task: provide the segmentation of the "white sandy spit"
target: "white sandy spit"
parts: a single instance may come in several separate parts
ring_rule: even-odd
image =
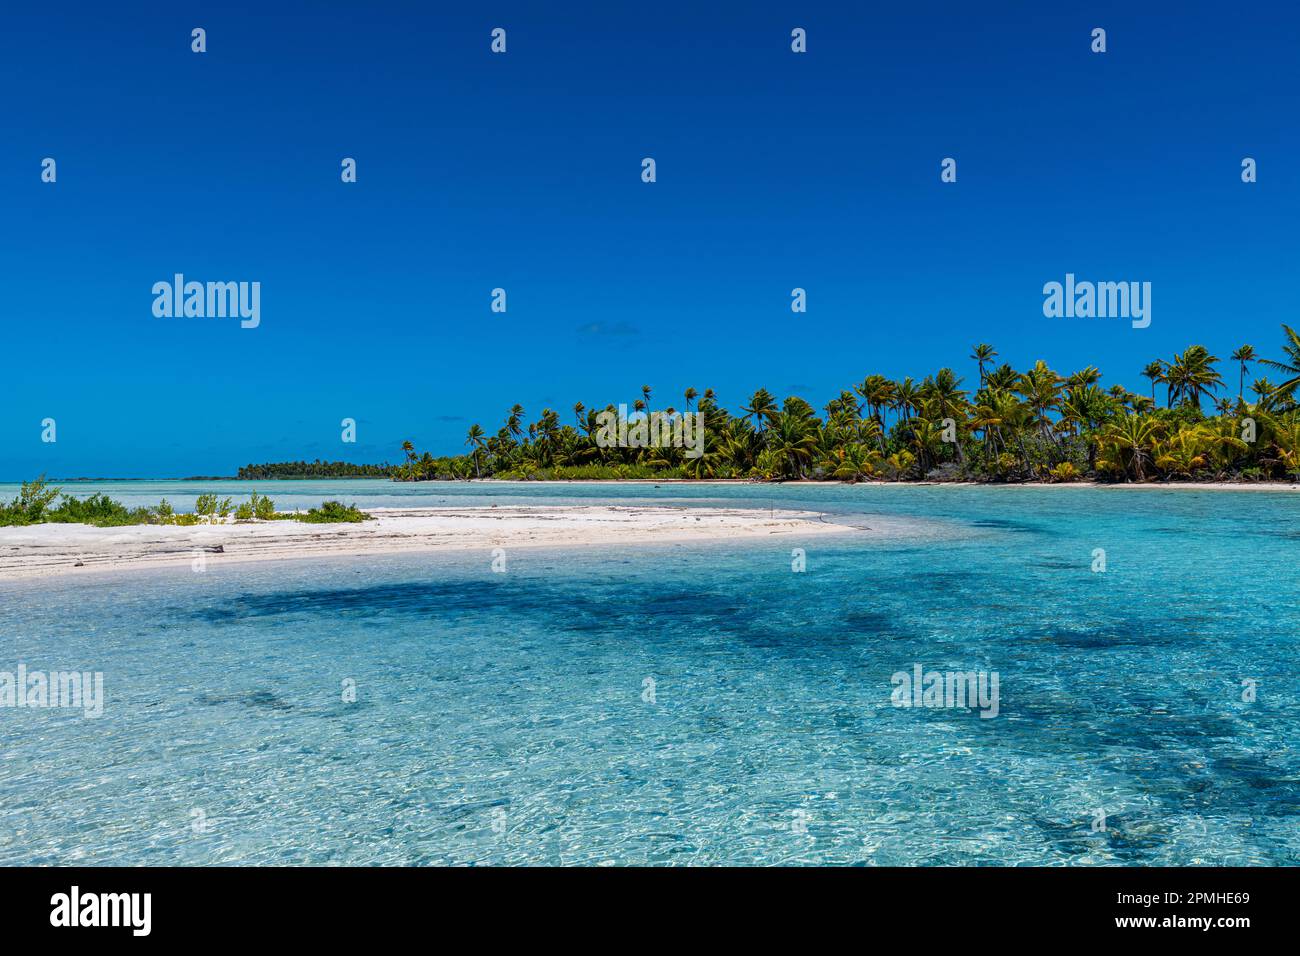
[[[836,533],[861,533],[862,529],[834,524],[816,512],[748,509],[610,506],[497,507],[370,509],[376,520],[347,524],[312,524],[286,520],[190,526],[137,525],[104,529],[78,524],[48,524],[0,528],[0,579],[31,577],[189,563],[201,558],[208,566],[234,562],[425,551],[533,547],[557,547],[666,542],[703,542],[739,538]]]

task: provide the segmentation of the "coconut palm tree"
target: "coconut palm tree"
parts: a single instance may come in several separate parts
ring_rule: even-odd
[[[895,383],[894,395],[892,405],[897,410],[902,421],[907,421],[918,408],[920,399],[919,388],[910,377],[905,377],[901,382]]]
[[[510,410],[506,422],[506,426],[510,432],[516,439],[520,437],[522,433],[521,428],[521,423],[524,413],[524,409],[521,405],[516,403]]]
[[[1022,396],[1034,417],[1034,421],[1043,436],[1055,443],[1050,413],[1057,409],[1062,386],[1060,376],[1048,367],[1045,362],[1039,360],[1032,369],[1022,374],[1015,387],[1015,391]]]
[[[1231,359],[1239,363],[1240,368],[1238,401],[1242,402],[1244,391],[1244,379],[1249,363],[1256,360],[1257,356],[1253,346],[1246,344],[1231,352]]]
[[[926,474],[938,461],[939,453],[943,446],[943,430],[932,419],[919,417],[911,422],[911,448],[915,455],[915,460],[919,462],[922,474]]]
[[[984,457],[989,457],[991,439],[996,439],[998,427],[1004,422],[1002,418],[991,404],[976,404],[971,411],[971,416],[968,424],[971,431],[980,433]]]
[[[1280,398],[1289,397],[1300,384],[1300,335],[1288,325],[1282,324],[1288,342],[1282,346],[1287,359],[1283,361],[1264,359],[1257,359],[1259,363],[1275,370],[1284,372],[1291,377],[1274,387],[1270,395],[1271,400],[1275,401]]]
[[[879,453],[874,449],[860,443],[852,443],[840,447],[832,463],[833,467],[829,471],[832,478],[853,483],[872,476],[880,459]]]
[[[1277,451],[1279,460],[1286,471],[1295,477],[1300,478],[1300,418],[1293,418],[1276,429],[1273,434],[1273,444]]]
[[[870,393],[870,401],[876,411],[876,419],[881,426],[882,432],[885,426],[884,411],[892,405],[898,385],[884,376],[872,376],[872,387]]]
[[[1266,377],[1262,377],[1253,381],[1252,386],[1252,390],[1257,396],[1257,405],[1265,409],[1271,408],[1277,389]]]
[[[1156,360],[1147,364],[1143,370],[1142,375],[1150,379],[1151,383],[1151,399],[1154,404],[1156,400],[1155,395],[1155,390],[1156,382],[1165,382],[1165,363],[1161,360]]]
[[[970,358],[977,361],[979,370],[979,380],[981,387],[985,384],[985,364],[990,363],[999,355],[991,345],[981,343],[974,346]]]
[[[765,432],[767,428],[773,413],[777,411],[778,406],[773,396],[764,388],[760,388],[752,395],[749,405],[743,407],[747,419],[753,419],[756,428],[761,432]]]
[[[1088,366],[1083,369],[1070,375],[1065,381],[1066,386],[1070,388],[1077,388],[1094,385],[1101,379],[1102,375],[1100,371],[1094,366]]]
[[[1221,376],[1212,366],[1219,360],[1201,345],[1193,345],[1181,354],[1175,354],[1173,362],[1169,364],[1165,375],[1170,387],[1170,405],[1176,398],[1180,404],[1199,408],[1202,395],[1213,391],[1223,384]]]
[[[1177,433],[1167,442],[1162,445],[1155,459],[1156,466],[1170,473],[1190,477],[1194,471],[1204,468],[1207,464],[1207,441],[1196,429],[1188,428]]]
[[[784,476],[799,479],[803,477],[805,468],[812,458],[816,447],[816,436],[812,420],[796,411],[782,410],[773,414],[767,437],[769,449],[773,452]]]
[[[481,477],[480,462],[480,455],[485,443],[485,432],[477,422],[470,427],[465,444],[473,446],[471,457],[474,467],[476,479]]]
[[[1104,436],[1104,441],[1123,456],[1128,458],[1128,467],[1132,468],[1135,481],[1145,481],[1145,464],[1151,460],[1151,451],[1161,432],[1160,423],[1146,416],[1130,415],[1110,424]]]

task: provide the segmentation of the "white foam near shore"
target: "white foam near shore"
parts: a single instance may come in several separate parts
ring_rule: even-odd
[[[370,509],[376,519],[359,523],[313,524],[287,520],[188,526],[138,525],[104,528],[75,524],[44,524],[0,529],[0,580],[154,566],[182,565],[200,558],[207,564],[439,550],[581,546],[665,542],[705,542],[737,538],[863,532],[861,528],[835,524],[817,512],[734,508],[605,506],[501,506],[497,507]]]

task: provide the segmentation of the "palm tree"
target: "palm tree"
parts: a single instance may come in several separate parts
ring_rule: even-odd
[[[1060,397],[1061,383],[1060,376],[1049,368],[1044,361],[1039,360],[1032,369],[1022,374],[1014,390],[1022,396],[1034,416],[1034,420],[1043,436],[1055,443],[1049,413],[1056,408]]]
[[[1243,400],[1244,388],[1244,378],[1247,371],[1247,366],[1249,362],[1256,360],[1257,356],[1255,350],[1251,345],[1247,344],[1242,346],[1231,353],[1231,360],[1239,362],[1240,366],[1239,385],[1239,392],[1238,399],[1240,403]]]
[[[965,397],[966,393],[959,388],[962,380],[956,377],[951,368],[941,368],[933,378],[928,378],[922,383],[921,390],[927,417],[935,421],[941,421],[946,418],[951,419],[960,427],[965,424],[968,406]],[[954,444],[955,456],[959,462],[964,462],[964,455],[959,437]]]
[[[1257,400],[1256,404],[1266,409],[1271,407],[1274,395],[1277,391],[1276,387],[1266,377],[1262,377],[1253,381],[1252,386],[1252,391],[1257,395]]]
[[[1145,480],[1144,462],[1150,460],[1150,452],[1160,432],[1160,425],[1155,420],[1145,416],[1131,415],[1111,424],[1107,428],[1105,440],[1117,450],[1129,456],[1135,479],[1139,481]]]
[[[485,434],[482,428],[479,424],[475,423],[470,427],[465,444],[474,446],[471,455],[475,470],[475,478],[481,478],[481,471],[479,465],[479,457],[485,443],[484,438]]]
[[[1300,419],[1293,419],[1274,432],[1273,445],[1277,450],[1279,459],[1285,470],[1297,478],[1300,478]]]
[[[884,417],[884,410],[891,405],[898,387],[896,383],[881,375],[871,376],[872,385],[869,395],[869,401],[874,405],[876,412],[876,418],[883,430],[885,426]]]
[[[918,417],[911,425],[911,444],[916,453],[916,460],[920,461],[922,475],[928,472],[932,464],[938,460],[938,453],[943,444],[942,431],[931,419]]]
[[[973,350],[970,358],[978,362],[979,370],[979,377],[980,385],[983,386],[985,381],[985,364],[990,363],[999,355],[991,345],[981,343],[973,347]]]
[[[816,446],[816,436],[810,419],[794,411],[774,412],[768,437],[769,446],[781,468],[783,474],[798,479],[803,477],[804,467],[811,459]]]
[[[765,431],[772,415],[778,407],[774,398],[765,388],[761,388],[752,395],[749,405],[743,407],[747,419],[753,418],[756,426],[761,431]]]
[[[839,454],[834,457],[830,471],[831,477],[843,481],[854,482],[872,476],[880,459],[878,451],[861,444],[853,443],[840,447]]]
[[[1078,428],[1087,443],[1089,469],[1094,468],[1098,444],[1093,438],[1100,428],[1114,413],[1116,400],[1094,384],[1071,387],[1061,408],[1062,421]]]
[[[1219,360],[1201,345],[1193,345],[1183,353],[1175,355],[1166,372],[1166,379],[1170,386],[1170,404],[1177,398],[1180,404],[1193,406],[1199,409],[1202,395],[1215,390],[1222,384],[1222,376],[1211,366]]]
[[[1142,374],[1150,379],[1151,383],[1151,397],[1154,404],[1155,400],[1155,389],[1156,383],[1165,381],[1165,363],[1161,360],[1156,360],[1147,364],[1143,370]]]
[[[642,385],[641,390],[643,396],[645,409],[649,410],[649,402],[652,390],[651,385]]]
[[[1083,369],[1074,373],[1066,379],[1066,385],[1071,388],[1076,388],[1095,385],[1101,379],[1102,375],[1100,371],[1094,366],[1088,366]]]
[[[686,410],[690,412],[692,401],[697,397],[698,393],[694,387],[687,387],[684,394]]]
[[[1169,442],[1165,443],[1155,461],[1156,466],[1173,474],[1179,474],[1189,477],[1196,471],[1207,466],[1207,444],[1204,435],[1191,427],[1177,433]]]
[[[522,418],[524,414],[524,410],[521,405],[516,403],[510,410],[506,422],[506,426],[514,437],[518,438],[522,434],[521,427]]]
[[[1283,329],[1287,337],[1287,342],[1282,348],[1287,357],[1287,361],[1277,361],[1266,359],[1257,359],[1260,363],[1270,368],[1287,373],[1292,377],[1274,387],[1270,396],[1276,398],[1290,395],[1300,384],[1300,334],[1284,323]]]
[[[898,411],[902,421],[907,421],[918,408],[919,397],[919,389],[910,377],[906,377],[900,382],[896,383],[892,405]]]
[[[418,470],[420,475],[427,478],[434,477],[435,465],[435,461],[430,453],[426,451],[420,457],[418,463]]]
[[[990,440],[996,437],[998,433],[997,428],[1003,423],[1003,419],[991,404],[977,404],[972,410],[969,425],[972,432],[981,432],[981,443],[987,458],[990,448]]]
[[[869,416],[879,424],[882,432],[881,450],[884,451],[883,438],[884,421],[883,416],[883,409],[891,404],[897,391],[898,386],[883,375],[874,374],[868,376],[853,389],[863,400],[867,408]]]

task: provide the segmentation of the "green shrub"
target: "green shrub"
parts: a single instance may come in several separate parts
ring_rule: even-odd
[[[47,488],[45,479],[43,475],[31,482],[26,482],[21,485],[20,494],[7,505],[0,505],[0,525],[25,525],[44,521],[48,506],[61,494],[58,488]]]
[[[340,522],[355,523],[373,519],[371,515],[361,511],[351,504],[345,505],[338,501],[331,500],[323,502],[319,509],[313,508],[304,513],[296,513],[285,516],[294,520],[312,523],[331,523]]]
[[[253,490],[249,501],[241,503],[233,510],[236,521],[259,520],[272,520],[277,517],[273,500],[254,491]],[[231,499],[227,499],[218,508],[224,507],[229,508]]]
[[[258,519],[267,520],[274,518],[275,514],[274,502],[269,498],[264,496],[260,496],[254,491],[251,497],[251,502],[254,514]]]
[[[60,523],[79,523],[102,527],[121,526],[148,523],[151,514],[147,508],[131,509],[101,493],[80,499],[64,494],[58,507],[48,512],[45,520]]]

